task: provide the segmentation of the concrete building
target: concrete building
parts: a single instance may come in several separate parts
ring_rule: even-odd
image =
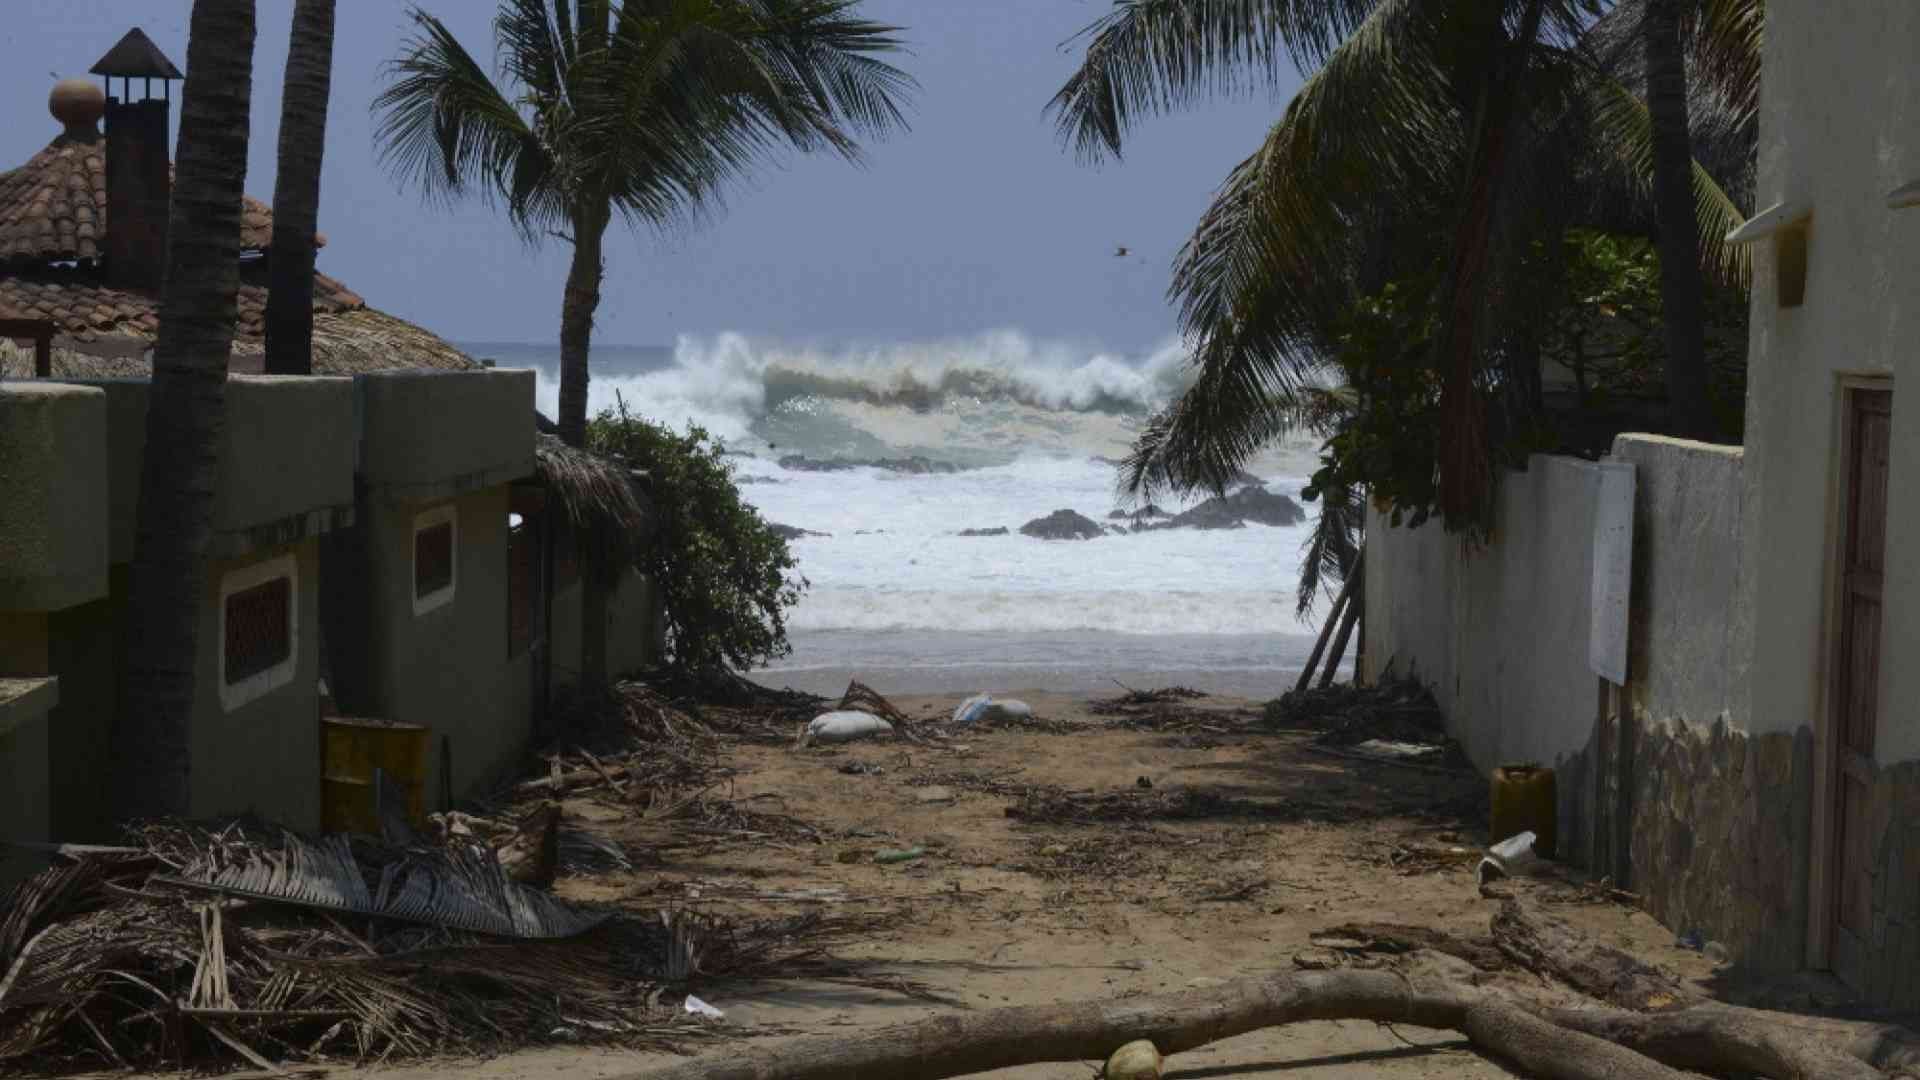
[[[1721,941],[1749,968],[1831,970],[1875,1003],[1920,1007],[1920,734],[1904,706],[1920,689],[1920,672],[1899,660],[1920,642],[1920,565],[1899,556],[1920,541],[1920,490],[1899,483],[1901,461],[1920,462],[1920,424],[1899,387],[1920,377],[1920,305],[1910,304],[1920,267],[1920,12],[1912,5],[1852,1],[1768,5],[1755,214],[1732,238],[1754,255],[1745,451],[1630,437],[1616,443],[1615,460],[1635,467],[1629,663],[1623,686],[1605,684],[1577,662],[1592,646],[1590,623],[1554,615],[1595,609],[1594,543],[1546,540],[1556,521],[1593,506],[1589,493],[1542,490],[1538,462],[1502,496],[1503,532],[1490,550],[1469,557],[1446,539],[1376,526],[1368,540],[1368,662],[1418,663],[1481,766],[1521,753],[1561,765],[1563,832],[1589,837],[1584,859],[1621,877],[1668,926]],[[1498,625],[1484,615],[1489,579],[1534,591]],[[1477,678],[1506,684],[1506,701],[1469,692]]]
[[[373,310],[343,285],[321,276],[315,292],[315,377],[249,375],[260,370],[271,212],[251,199],[244,208],[239,322],[229,369],[220,476],[200,624],[190,813],[203,817],[251,812],[301,830],[322,820],[321,729],[328,712],[425,726],[438,744],[426,777],[431,807],[467,796],[515,763],[554,691],[578,665],[579,583],[557,580],[573,534],[594,528],[622,537],[620,584],[608,608],[616,673],[657,657],[658,621],[649,585],[631,566],[649,516],[625,467],[536,442],[533,372],[492,370],[426,330]],[[169,185],[165,81],[179,72],[136,30],[96,66],[96,74],[162,80],[162,97],[120,102],[85,82],[60,83],[49,102],[65,131],[23,167],[0,175],[0,335],[22,335],[32,347],[0,346],[0,780],[6,789],[0,838],[88,842],[111,838],[110,745],[121,688],[123,614],[133,550]]]

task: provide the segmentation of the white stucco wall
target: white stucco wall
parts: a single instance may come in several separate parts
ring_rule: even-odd
[[[1399,672],[1413,671],[1432,687],[1455,736],[1479,769],[1519,760],[1555,764],[1588,747],[1601,706],[1601,683],[1590,667],[1594,525],[1600,471],[1574,458],[1535,456],[1526,471],[1503,474],[1492,543],[1470,553],[1433,523],[1416,530],[1389,528],[1378,514],[1370,516],[1367,561],[1367,651],[1374,676],[1391,660]],[[1617,441],[1613,458],[1636,466],[1632,603],[1629,620],[1630,695],[1641,716],[1704,726],[1722,718],[1737,729],[1748,724],[1747,686],[1753,622],[1744,582],[1742,450],[1631,434]]]
[[[1598,684],[1588,665],[1591,613],[1593,515],[1598,474],[1589,462],[1535,455],[1526,471],[1503,474],[1492,543],[1470,552],[1433,522],[1414,530],[1389,528],[1377,514],[1370,519],[1367,573],[1367,649],[1370,664],[1392,659],[1398,672],[1412,671],[1432,686],[1455,735],[1475,765],[1485,771],[1507,762],[1532,761],[1549,765],[1587,745],[1598,706]]]
[[[1920,458],[1920,417],[1897,389],[1920,368],[1920,209],[1888,210],[1884,196],[1920,174],[1920,4],[1875,0],[1796,0],[1768,7],[1756,202],[1761,208],[1784,199],[1806,200],[1812,208],[1804,305],[1786,310],[1777,305],[1771,244],[1756,244],[1747,433],[1749,593],[1753,607],[1752,723],[1759,730],[1790,731],[1816,724],[1824,682],[1830,519],[1840,511],[1835,491],[1841,380],[1846,373],[1892,375],[1895,390],[1881,722],[1877,750],[1881,765],[1920,757],[1920,725],[1891,705],[1920,693],[1920,670],[1904,662],[1920,635],[1920,565],[1902,555],[1920,541],[1920,504],[1902,473]]]
[[[1748,564],[1743,518],[1743,448],[1631,433],[1615,440],[1612,457],[1636,466],[1635,567],[1629,643],[1632,705],[1648,718],[1705,728],[1722,718],[1734,729],[1754,733],[1747,699],[1753,624],[1746,583]]]

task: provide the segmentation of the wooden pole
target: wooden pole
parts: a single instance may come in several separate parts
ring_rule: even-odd
[[[1354,591],[1341,621],[1340,628],[1331,648],[1331,653],[1320,675],[1319,686],[1323,688],[1330,685],[1339,667],[1363,604],[1361,597],[1364,589],[1364,556],[1356,559],[1355,567],[1349,576],[1348,586]]]
[[[1312,678],[1336,625],[1340,620],[1349,601],[1352,585],[1350,576],[1338,594],[1318,637],[1308,660],[1296,683],[1295,692],[1305,691],[1311,684]]]

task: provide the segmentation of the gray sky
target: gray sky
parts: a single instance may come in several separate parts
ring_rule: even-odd
[[[1045,339],[1130,351],[1146,350],[1172,333],[1175,319],[1164,297],[1170,261],[1219,181],[1256,144],[1281,106],[1265,98],[1223,102],[1148,122],[1121,163],[1088,168],[1060,146],[1043,108],[1078,59],[1060,44],[1109,8],[1104,0],[868,0],[867,15],[903,26],[913,52],[897,60],[921,82],[908,133],[873,147],[864,169],[826,158],[792,158],[732,192],[724,217],[670,237],[628,232],[611,237],[597,341],[670,344],[676,334],[738,331],[804,341],[927,340],[1011,328]],[[559,244],[529,251],[503,220],[480,205],[432,208],[398,186],[375,158],[369,105],[408,29],[402,5],[392,0],[340,0],[320,227],[330,240],[319,265],[379,306],[458,340],[553,341],[567,255]],[[44,101],[55,76],[82,75],[130,26],[139,25],[184,69],[190,0],[6,0],[10,16],[0,30],[0,167],[22,162],[58,132]],[[280,90],[292,0],[261,0],[248,191],[271,201]],[[492,57],[489,0],[424,0],[484,62]],[[1123,243],[1135,257],[1112,257]]]

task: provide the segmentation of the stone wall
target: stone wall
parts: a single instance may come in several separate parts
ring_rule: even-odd
[[[1695,931],[1724,945],[1744,968],[1789,971],[1800,966],[1805,955],[1808,919],[1806,882],[1810,847],[1813,742],[1811,732],[1747,735],[1720,719],[1705,729],[1687,723],[1652,720],[1644,716],[1634,719],[1629,779],[1631,876],[1624,886],[1642,895],[1647,910],[1676,933]]]

